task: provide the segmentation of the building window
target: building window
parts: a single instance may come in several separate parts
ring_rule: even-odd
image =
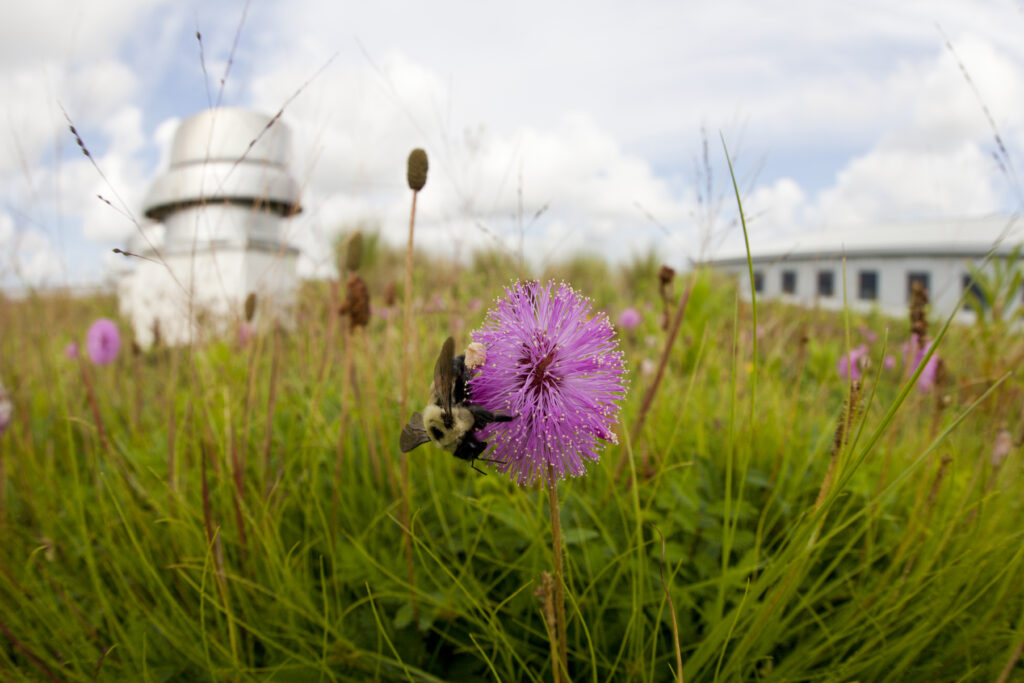
[[[927,293],[930,289],[930,276],[928,272],[908,272],[907,279],[907,298],[908,304],[912,299],[912,294],[915,283],[919,283]]]
[[[834,272],[830,270],[823,270],[817,272],[817,295],[824,297],[830,297],[834,296]]]
[[[988,307],[988,302],[983,290],[978,282],[969,274],[965,274],[962,278],[962,284],[963,290],[966,294],[964,302],[964,310],[985,311]]]
[[[873,271],[863,270],[859,271],[858,284],[858,298],[862,300],[878,300],[878,271]]]
[[[756,293],[762,293],[764,289],[764,272],[756,269],[753,273],[753,277],[754,289]]]
[[[783,294],[795,295],[797,290],[797,275],[795,270],[784,270],[781,274],[781,290]]]

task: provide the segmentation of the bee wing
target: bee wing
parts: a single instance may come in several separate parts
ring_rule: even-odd
[[[412,414],[407,424],[403,427],[400,438],[400,444],[401,452],[405,453],[410,451],[421,445],[430,441],[424,426],[422,414],[418,412]]]
[[[449,336],[445,341],[439,354],[434,371],[434,390],[437,395],[439,406],[447,413],[451,414],[453,399],[453,393],[455,378],[453,366],[454,356],[454,339]]]

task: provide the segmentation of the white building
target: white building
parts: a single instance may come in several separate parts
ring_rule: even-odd
[[[288,173],[289,133],[280,121],[256,112],[233,108],[208,109],[184,121],[176,132],[171,151],[169,168],[154,183],[144,203],[144,215],[160,224],[146,226],[132,239],[126,250],[143,258],[129,260],[133,269],[123,275],[119,286],[121,312],[132,319],[137,341],[145,348],[152,344],[157,330],[162,341],[174,345],[187,344],[202,337],[225,334],[239,323],[247,294],[256,292],[261,321],[288,320],[297,283],[296,268],[297,250],[288,244],[282,232],[282,220],[300,212],[298,185]]]
[[[1024,241],[1024,222],[1016,217],[985,218],[867,226],[827,230],[817,233],[794,235],[786,239],[770,242],[750,241],[756,295],[763,300],[777,300],[806,306],[839,309],[846,303],[851,310],[868,311],[876,308],[887,315],[906,315],[912,281],[920,281],[928,291],[932,312],[941,316],[950,314],[956,307],[965,288],[972,286],[969,265],[980,266],[991,252],[1003,258]],[[714,268],[739,275],[741,293],[749,300],[750,280],[745,250],[732,249],[709,261]],[[969,322],[975,315],[969,305],[957,314],[960,321]],[[1017,305],[1023,303],[1019,294],[1015,297]]]

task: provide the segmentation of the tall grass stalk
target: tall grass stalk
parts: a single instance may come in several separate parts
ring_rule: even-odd
[[[413,249],[417,201],[419,192],[425,185],[427,174],[427,158],[424,150],[416,149],[411,152],[407,162],[407,180],[412,191],[412,199],[405,262],[405,275],[403,293],[403,321],[401,347],[402,366],[400,408],[404,420],[408,414],[408,384],[410,372],[410,350],[414,347],[412,342]],[[410,501],[411,496],[407,452],[400,454],[401,478],[401,512],[402,526],[405,531],[403,539],[411,596],[413,620],[418,623],[419,615],[415,584],[415,567],[413,558]]]
[[[7,472],[0,571],[0,679],[99,680],[549,681],[568,672],[579,681],[788,680],[1014,681],[1024,670],[1020,656],[1024,610],[1021,449],[1014,446],[993,470],[992,433],[998,426],[1019,434],[1019,416],[1004,404],[1023,391],[1016,372],[973,383],[983,361],[971,354],[973,329],[933,323],[943,356],[957,362],[938,430],[932,437],[933,404],[902,371],[883,368],[884,351],[909,339],[905,322],[758,303],[757,404],[751,420],[751,309],[730,281],[704,270],[695,276],[685,316],[642,433],[650,472],[641,474],[630,438],[644,395],[626,398],[616,445],[580,479],[557,491],[566,618],[566,672],[559,659],[553,585],[551,615],[530,592],[553,562],[549,497],[523,493],[503,476],[481,476],[433,446],[415,452],[408,525],[403,520],[398,466],[382,469],[394,486],[378,483],[370,444],[387,454],[407,418],[398,402],[403,365],[396,343],[409,345],[409,381],[430,377],[431,366],[413,353],[452,333],[448,315],[419,315],[399,342],[397,320],[373,319],[348,348],[359,398],[342,399],[351,376],[339,366],[321,378],[319,353],[328,325],[305,324],[279,337],[275,410],[268,417],[274,338],[254,338],[250,349],[214,339],[183,352],[145,352],[135,373],[93,372],[96,407],[109,435],[110,451],[100,445],[77,365],[62,356],[63,344],[96,317],[117,310],[112,298],[3,301],[0,370],[15,402],[15,419],[0,440]],[[877,359],[826,495],[819,501],[848,384],[838,378],[834,365],[859,324],[896,330],[871,349]],[[414,260],[413,282],[469,311],[467,298],[498,291],[506,279],[491,268],[466,267],[454,293],[436,268]],[[637,301],[599,264],[574,270],[574,286],[595,294],[595,307],[611,311]],[[327,320],[330,292],[314,283],[305,285],[296,302],[303,320]],[[402,252],[362,273],[373,288],[402,275]],[[621,340],[631,369],[655,354],[640,336]],[[418,613],[413,612],[405,539],[412,544]],[[262,468],[267,421],[272,428],[272,472]],[[620,457],[630,469],[630,489],[614,483]],[[134,418],[135,381],[142,382],[143,405]],[[337,451],[344,453],[344,477],[335,477]],[[343,410],[349,428],[336,433]]]

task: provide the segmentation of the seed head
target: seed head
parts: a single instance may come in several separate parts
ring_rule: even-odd
[[[257,296],[255,292],[250,292],[246,298],[244,304],[244,314],[246,322],[252,322],[255,314],[257,303]]]
[[[349,276],[346,285],[346,298],[339,311],[344,316],[348,316],[351,328],[367,326],[370,314],[370,305],[368,288],[365,281],[354,273]]]
[[[675,270],[666,265],[662,265],[658,273],[659,281],[659,285],[662,289],[671,284],[675,275]]]
[[[920,281],[914,280],[911,286],[910,306],[909,313],[911,334],[916,337],[918,343],[920,348],[925,348],[928,322],[927,324],[926,308],[928,303],[928,292]]]
[[[363,252],[363,240],[361,231],[356,230],[346,241],[345,264],[345,269],[350,272],[354,272],[358,270],[361,264]]]
[[[410,188],[416,192],[421,191],[427,181],[428,163],[426,152],[420,148],[416,148],[410,153],[407,163],[407,181]]]

